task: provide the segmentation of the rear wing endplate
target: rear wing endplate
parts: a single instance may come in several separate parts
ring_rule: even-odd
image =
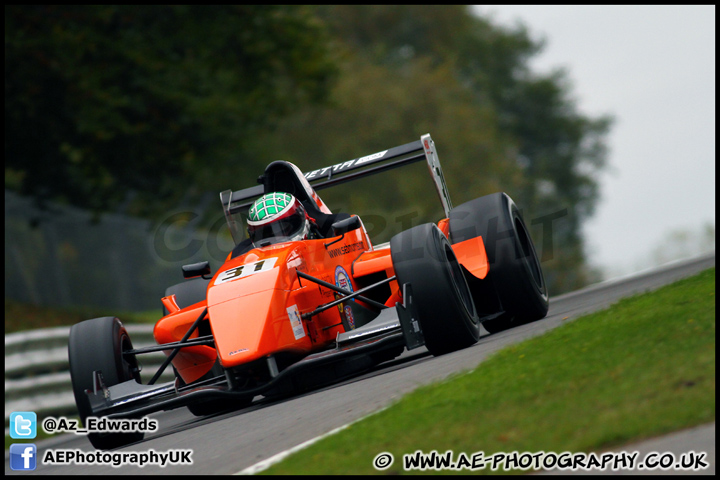
[[[427,164],[447,218],[452,207],[449,195],[434,143],[429,134],[424,134],[420,140],[362,157],[304,173],[302,174],[314,190],[319,190],[420,161],[424,159]],[[220,194],[224,209],[229,213],[240,211],[250,206],[254,200],[263,195],[263,185],[236,191],[225,191]]]

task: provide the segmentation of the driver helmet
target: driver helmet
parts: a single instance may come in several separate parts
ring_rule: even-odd
[[[248,211],[248,234],[254,245],[264,246],[276,243],[301,240],[306,239],[310,229],[310,222],[304,208],[299,200],[291,194],[282,192],[275,192],[264,195],[255,201]]]

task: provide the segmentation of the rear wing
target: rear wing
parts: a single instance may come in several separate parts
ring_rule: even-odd
[[[424,134],[420,140],[362,157],[304,173],[304,177],[316,191],[420,161],[424,159],[427,164],[447,218],[452,207],[449,195],[434,143],[429,134]],[[236,213],[244,210],[252,204],[254,200],[263,195],[263,185],[236,191],[229,190],[221,192],[220,196],[226,215]]]

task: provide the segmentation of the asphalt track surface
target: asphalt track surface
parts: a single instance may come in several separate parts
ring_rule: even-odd
[[[114,474],[137,475],[178,474],[182,475],[235,474],[277,454],[377,411],[420,385],[439,380],[457,372],[472,369],[494,352],[506,346],[543,333],[587,313],[605,308],[623,297],[652,290],[716,265],[713,254],[688,261],[677,262],[655,270],[595,285],[579,291],[551,298],[550,311],[545,319],[493,335],[485,335],[471,348],[434,358],[423,348],[413,350],[358,377],[301,395],[275,401],[261,400],[248,408],[204,418],[196,418],[185,408],[154,414],[160,425],[159,432],[147,435],[144,441],[120,449],[126,452],[165,452],[171,449],[192,449],[193,465],[159,467],[150,465],[140,468],[133,466],[114,467],[107,465],[45,465],[39,462],[34,472],[17,472],[10,469],[8,455],[6,451],[5,474],[110,475]],[[711,469],[701,473],[714,473],[714,423],[697,434],[680,432],[666,441],[673,447],[660,451],[713,451]],[[37,443],[40,458],[49,449],[68,449],[93,450],[86,437],[66,434]],[[663,442],[663,438],[649,441]]]

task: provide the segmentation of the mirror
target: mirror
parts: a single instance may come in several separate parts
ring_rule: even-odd
[[[197,263],[182,266],[183,277],[187,279],[188,278],[192,278],[200,276],[209,275],[211,272],[210,266],[208,261],[205,261]]]
[[[356,216],[351,217],[332,224],[333,233],[335,237],[336,236],[347,233],[348,232],[360,228],[361,224],[360,217]]]

